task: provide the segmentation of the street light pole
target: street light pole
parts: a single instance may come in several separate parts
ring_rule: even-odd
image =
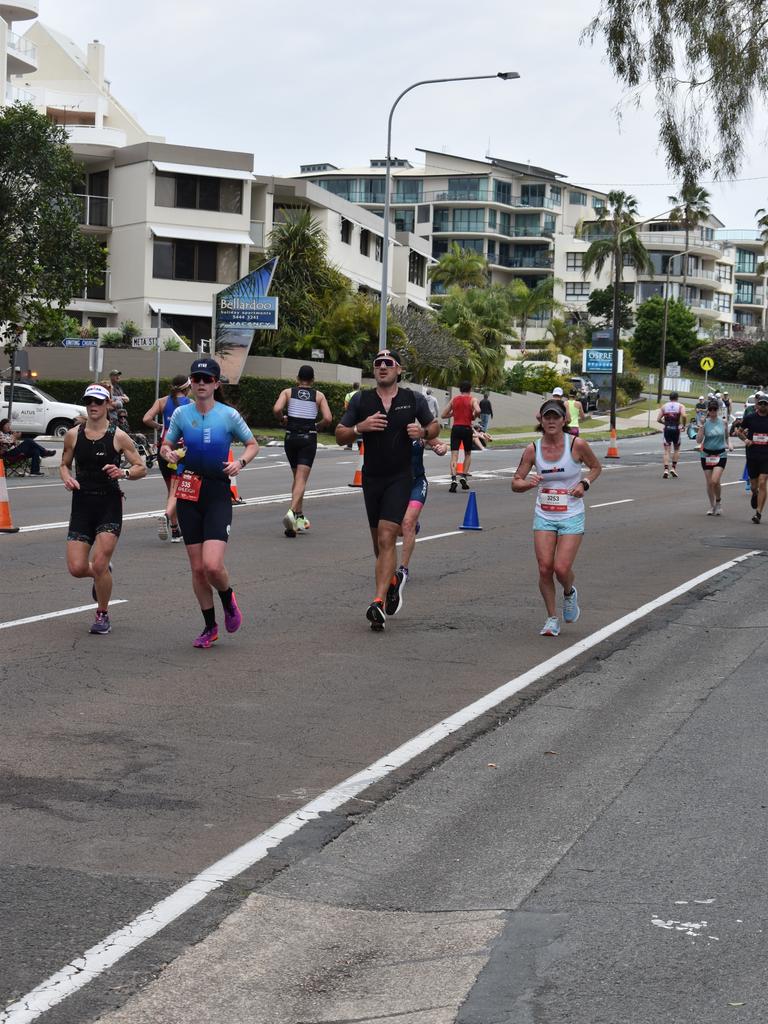
[[[391,147],[392,123],[394,112],[399,102],[406,94],[419,86],[444,83],[498,78],[505,81],[520,78],[519,72],[500,72],[496,74],[442,78],[418,81],[409,86],[398,95],[390,110],[388,120],[386,157],[385,178],[384,222],[383,241],[379,333],[379,351],[387,347],[387,308],[388,286],[390,196],[391,178]]]
[[[660,368],[657,392],[657,401],[661,401],[662,396],[666,355],[668,323],[669,296],[671,269],[673,262],[676,258],[686,256],[693,250],[689,249],[672,255],[668,261],[666,273],[664,295],[664,308],[662,332],[660,359]]]

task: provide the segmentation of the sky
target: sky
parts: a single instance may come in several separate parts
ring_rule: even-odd
[[[677,191],[658,145],[652,94],[640,110],[627,105],[619,125],[615,108],[623,99],[599,47],[580,43],[580,32],[597,12],[600,0],[541,0],[537,4],[508,0],[356,0],[283,0],[283,4],[258,0],[130,0],[40,0],[40,19],[74,40],[84,50],[92,38],[106,45],[106,74],[114,94],[149,133],[164,136],[170,143],[254,152],[256,173],[288,176],[298,173],[300,163],[328,162],[340,167],[368,165],[369,159],[385,157],[387,120],[392,103],[403,89],[422,79],[518,71],[520,81],[489,80],[418,87],[400,101],[393,119],[393,155],[422,163],[416,147],[476,158],[488,156],[533,163],[565,174],[570,182],[602,189],[621,188],[639,197],[641,214],[649,218],[670,208],[666,198]],[[705,184],[712,194],[712,211],[730,228],[752,228],[757,207],[768,207],[768,111],[758,109],[737,183]]]

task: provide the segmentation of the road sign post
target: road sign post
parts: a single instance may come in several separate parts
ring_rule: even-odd
[[[700,367],[705,371],[705,388],[708,388],[708,373],[714,369],[714,358],[705,355],[700,361]]]

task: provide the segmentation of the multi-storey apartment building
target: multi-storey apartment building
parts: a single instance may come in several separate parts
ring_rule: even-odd
[[[764,272],[758,272],[761,265],[767,259],[765,243],[756,229],[728,230],[722,233],[733,262],[734,288],[733,301],[734,314],[733,319],[733,331],[735,336],[748,337],[753,336],[758,332],[765,333],[766,323],[766,307],[768,303],[768,293],[766,289],[766,276]]]
[[[38,13],[38,0],[0,0],[0,104],[29,100],[30,96],[14,84],[14,77],[36,71],[38,64],[38,53],[33,41],[19,34],[17,24],[36,18]]]

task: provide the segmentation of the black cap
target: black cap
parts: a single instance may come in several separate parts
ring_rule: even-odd
[[[314,370],[312,366],[306,364],[299,367],[297,374],[297,379],[305,381],[310,381],[314,380]]]
[[[400,354],[397,350],[390,348],[386,348],[388,349],[381,350],[377,353],[375,358],[382,356],[389,356],[395,360],[398,365],[402,365],[402,362]]]
[[[206,374],[213,377],[217,380],[221,378],[221,368],[217,361],[208,357],[207,359],[199,359],[194,361],[190,368],[190,377],[194,374]]]
[[[565,416],[565,410],[562,400],[554,399],[550,399],[545,401],[540,408],[539,413],[542,416],[549,412],[555,412],[560,416],[564,418]]]

